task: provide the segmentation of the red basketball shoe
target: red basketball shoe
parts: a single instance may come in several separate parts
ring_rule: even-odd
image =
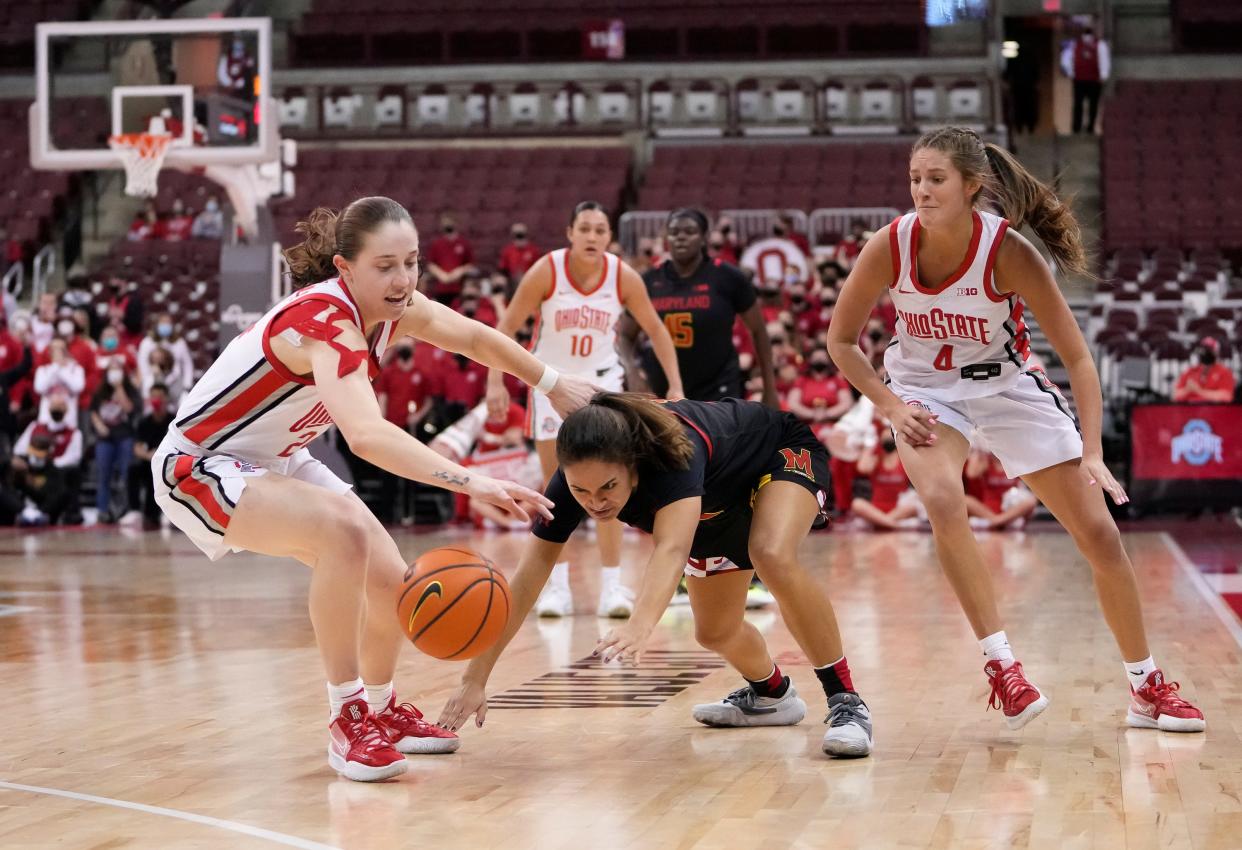
[[[460,739],[455,733],[425,721],[422,712],[410,703],[396,704],[394,695],[384,710],[377,715],[377,719],[388,731],[390,740],[399,752],[411,754],[434,754],[455,752],[460,747]]]
[[[383,780],[406,772],[408,765],[404,756],[393,747],[385,727],[371,714],[364,698],[345,702],[340,714],[329,724],[330,740],[328,751],[329,764],[339,773],[352,780],[369,782]]]
[[[1157,728],[1163,731],[1182,732],[1200,732],[1205,730],[1205,720],[1201,711],[1178,695],[1180,686],[1178,682],[1166,683],[1162,671],[1157,669],[1150,674],[1142,687],[1136,691],[1132,690],[1132,699],[1127,715],[1128,726],[1143,728]]]
[[[996,660],[989,660],[985,666],[985,672],[991,680],[991,693],[987,707],[1002,709],[1009,727],[1014,730],[1021,728],[1040,714],[1048,706],[1048,699],[1024,675],[1021,664],[1016,661],[1007,668],[1002,669],[1001,663]]]

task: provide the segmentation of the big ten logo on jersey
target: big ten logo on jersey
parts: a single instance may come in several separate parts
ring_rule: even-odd
[[[277,455],[281,457],[289,457],[295,452],[303,448],[311,442],[329,425],[333,424],[333,419],[322,403],[317,401],[307,413],[290,426],[289,431],[298,435],[296,440]]]
[[[812,481],[815,481],[811,463],[811,456],[808,449],[800,449],[796,451],[788,448],[783,448],[779,451],[785,462],[784,471],[800,474]]]
[[[980,293],[977,287],[957,287],[955,290],[955,295],[966,297],[976,296]]]

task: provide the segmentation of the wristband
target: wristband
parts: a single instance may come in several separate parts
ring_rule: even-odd
[[[559,373],[550,366],[545,366],[545,369],[539,381],[533,388],[538,391],[547,394],[554,388],[559,378]]]

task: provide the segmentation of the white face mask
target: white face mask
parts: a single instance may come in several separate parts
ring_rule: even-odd
[[[62,321],[57,323],[57,332],[62,336],[69,336],[74,333],[76,327],[72,321]]]
[[[107,379],[110,384],[119,384],[123,381],[124,375],[123,370],[114,368],[107,371]]]
[[[210,200],[206,202],[205,208],[209,212],[214,212],[218,210],[218,203],[214,200]]]

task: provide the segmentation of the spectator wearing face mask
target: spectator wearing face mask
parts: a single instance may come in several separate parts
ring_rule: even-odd
[[[399,343],[376,379],[374,386],[381,407],[387,420],[411,433],[416,433],[431,408],[433,379],[417,368],[414,357],[414,346],[404,341]]]
[[[1235,377],[1228,367],[1218,362],[1221,344],[1213,337],[1204,337],[1199,342],[1194,351],[1197,364],[1188,367],[1178,379],[1174,387],[1173,398],[1174,402],[1230,402],[1233,398],[1235,387]]]
[[[173,201],[172,209],[165,223],[165,239],[169,241],[184,241],[191,238],[194,223],[194,219],[189,213],[181,199],[177,198]]]
[[[138,371],[137,366],[137,359],[133,350],[122,346],[119,332],[114,326],[106,326],[101,332],[97,348],[96,359],[96,371],[102,373],[114,365],[118,365],[129,375],[136,375]]]
[[[797,230],[794,217],[790,212],[786,211],[779,214],[777,221],[773,228],[773,235],[788,240],[796,245],[805,257],[810,257],[812,253],[808,238],[802,233]]]
[[[191,229],[191,237],[197,239],[221,239],[224,232],[224,217],[218,199],[214,196],[209,196],[202,211],[195,216]]]
[[[430,294],[435,300],[448,304],[461,292],[463,279],[467,274],[476,272],[473,249],[470,243],[459,231],[457,221],[452,215],[442,214],[440,218],[440,234],[431,241],[426,254],[428,275],[431,281]]]
[[[193,383],[193,361],[188,345],[178,332],[169,313],[161,313],[156,316],[148,334],[139,345],[137,357],[139,374],[144,393],[149,392],[149,387],[158,381],[167,384],[175,402],[182,391]],[[161,358],[151,359],[156,350],[166,351],[172,361],[167,363]]]
[[[881,530],[893,530],[903,527],[912,520],[916,523],[920,504],[918,498],[910,488],[910,482],[898,454],[895,437],[890,431],[884,434],[875,450],[863,455],[858,462],[858,473],[869,478],[871,482],[872,492],[870,499],[855,498],[850,508],[854,514],[875,528]]]
[[[123,488],[127,480],[129,463],[133,456],[133,437],[135,420],[141,408],[141,398],[121,366],[113,365],[105,372],[105,379],[91,397],[90,417],[95,437],[96,503],[99,524],[112,524],[119,514],[113,510],[113,472]]]
[[[43,293],[40,297],[36,311],[31,320],[31,341],[36,355],[41,355],[47,348],[51,340],[56,334],[56,326],[58,319],[58,309],[57,296],[53,293]]]
[[[510,288],[514,287],[526,272],[543,253],[529,238],[528,229],[524,223],[517,222],[511,228],[511,241],[502,248],[497,268],[506,276]]]
[[[57,391],[48,395],[46,415],[31,423],[19,438],[14,448],[12,466],[15,487],[27,501],[19,521],[24,525],[63,524],[80,524],[82,520],[78,505],[82,452],[82,434],[68,418],[75,407],[65,393]]]
[[[50,398],[54,395],[63,396],[69,400],[68,415],[69,424],[77,427],[79,398],[84,392],[86,383],[85,372],[81,365],[68,354],[67,344],[63,338],[57,337],[49,344],[47,352],[48,361],[35,370],[34,383],[34,392],[41,397],[39,419],[45,422],[50,414],[49,410]]]
[[[788,409],[809,425],[818,437],[853,406],[853,398],[848,383],[835,374],[826,350],[820,349],[812,353],[807,363],[806,373],[798,377],[787,397]]]
[[[473,277],[467,277],[463,282],[462,292],[450,305],[453,310],[491,327],[495,327],[498,317],[493,304],[490,300],[482,297],[482,290],[479,280]]]
[[[129,504],[134,509],[120,520],[122,524],[137,524],[140,520],[144,530],[156,530],[160,528],[160,510],[155,500],[151,462],[155,452],[167,433],[174,412],[169,399],[168,389],[164,384],[156,383],[150,389],[147,401],[147,412],[138,422],[133,441],[133,456],[139,462],[130,465],[128,478]]]
[[[852,268],[863,246],[872,234],[867,229],[866,222],[860,219],[856,219],[851,222],[851,230],[836,244],[832,259],[842,268],[848,270]]]
[[[11,327],[0,322],[0,430],[11,436],[16,433],[18,426],[15,416],[21,406],[21,399],[28,388],[32,387],[34,358],[32,348],[29,342],[29,317],[19,316],[12,320]]]

